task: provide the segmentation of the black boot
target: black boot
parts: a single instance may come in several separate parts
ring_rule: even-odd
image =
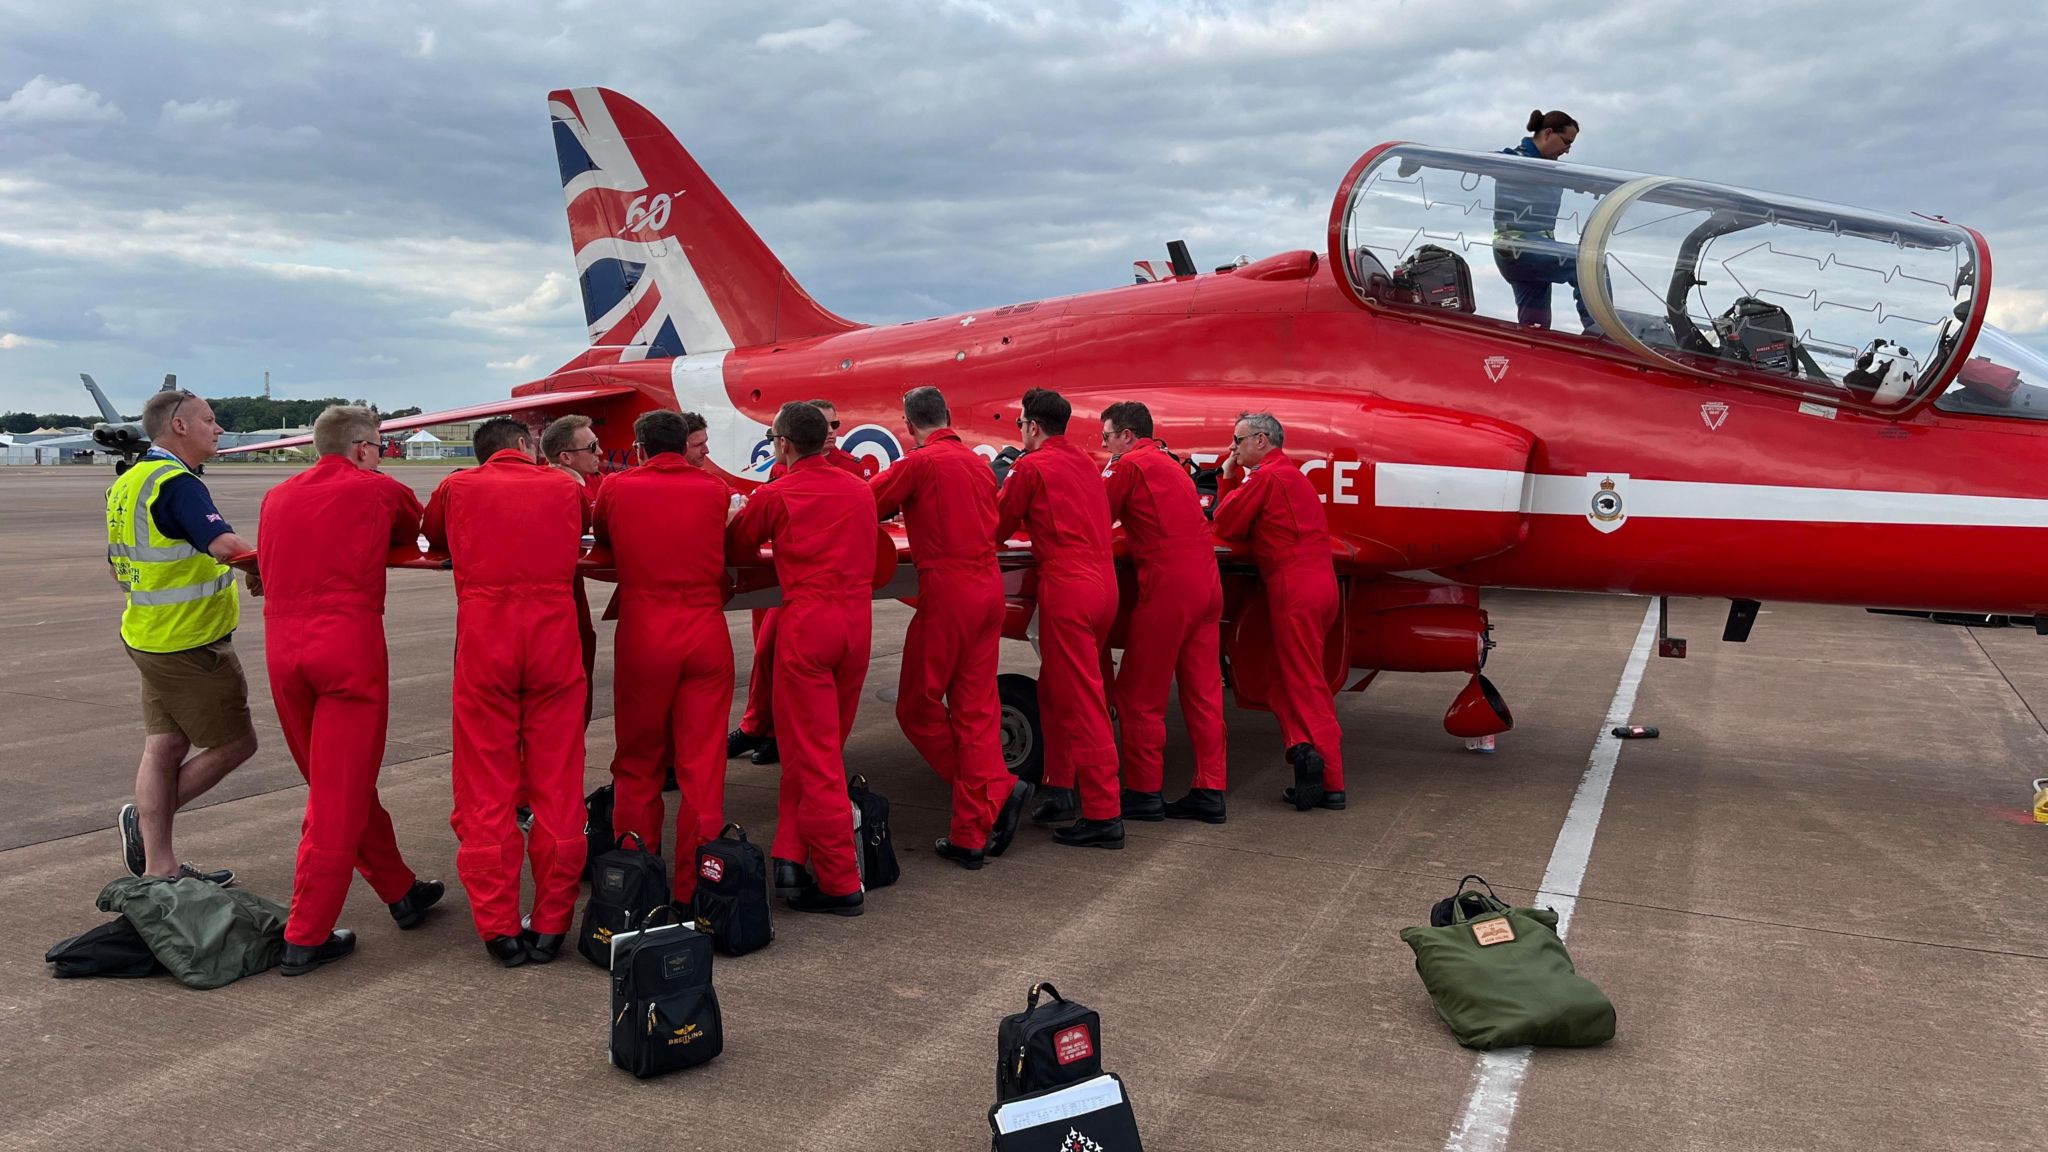
[[[386,905],[399,929],[406,930],[416,927],[423,919],[427,911],[441,899],[445,891],[445,885],[439,880],[416,880],[402,899]]]
[[[1226,822],[1226,809],[1223,791],[1214,789],[1191,788],[1185,796],[1162,806],[1165,818],[1198,820],[1212,824],[1222,824]]]
[[[727,753],[728,759],[736,758],[754,751],[764,742],[765,738],[746,733],[743,729],[735,728],[729,732],[727,742]]]
[[[1095,847],[1117,850],[1124,848],[1125,834],[1122,819],[1094,820],[1083,818],[1064,828],[1058,829],[1053,834],[1056,842],[1070,846]]]
[[[522,965],[529,959],[529,952],[523,939],[519,936],[497,936],[484,941],[488,953],[505,967],[510,968]]]
[[[802,864],[782,858],[774,858],[772,862],[775,895],[779,898],[788,899],[815,885],[815,879]]]
[[[953,862],[968,870],[980,870],[985,864],[985,850],[957,847],[946,837],[940,837],[935,841],[934,850],[939,857]]]
[[[1032,822],[1036,824],[1064,823],[1078,818],[1078,801],[1076,791],[1071,788],[1048,788],[1041,789],[1041,799],[1031,815]]]
[[[863,914],[864,894],[860,891],[838,896],[826,895],[813,885],[794,896],[788,898],[787,903],[792,910],[803,912],[827,913],[847,917],[856,917]]]
[[[1165,820],[1163,799],[1160,791],[1140,792],[1126,789],[1121,792],[1121,819],[1154,822]]]
[[[354,933],[347,929],[334,929],[324,943],[309,946],[285,942],[280,970],[283,975],[289,977],[307,974],[319,966],[345,957],[354,951],[356,940]]]
[[[565,937],[564,933],[538,933],[528,928],[521,932],[519,939],[525,945],[530,962],[544,964],[551,963],[559,953]]]
[[[779,752],[776,740],[773,736],[769,736],[760,742],[759,746],[755,748],[749,756],[749,760],[756,765],[767,765],[779,763]]]
[[[999,857],[1007,850],[1026,811],[1029,807],[1035,790],[1034,785],[1028,781],[1018,780],[1013,786],[999,813],[990,833],[985,852],[988,857]]]
[[[1312,744],[1304,742],[1288,748],[1286,755],[1294,770],[1294,787],[1284,790],[1284,799],[1302,812],[1320,805],[1323,795],[1323,759]]]
[[[1348,804],[1345,791],[1322,790],[1320,797],[1311,807],[1328,810],[1343,811]],[[1306,810],[1296,799],[1297,794],[1294,788],[1283,789],[1283,800],[1296,806],[1298,810]]]

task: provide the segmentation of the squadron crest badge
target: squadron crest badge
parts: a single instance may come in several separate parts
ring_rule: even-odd
[[[1612,533],[1626,521],[1627,511],[1625,496],[1628,478],[1625,474],[1595,474],[1587,474],[1592,488],[1587,516],[1590,524],[1602,533]]]

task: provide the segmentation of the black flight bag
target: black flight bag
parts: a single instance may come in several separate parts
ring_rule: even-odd
[[[610,1062],[642,1079],[706,1063],[723,1052],[722,1016],[712,980],[714,954],[712,938],[673,921],[673,908],[665,904],[649,915],[639,931],[623,934],[613,956],[607,957],[611,974]]]
[[[614,848],[613,820],[614,800],[614,786],[606,783],[588,794],[585,801],[586,813],[586,859],[584,880],[594,882],[597,859]]]
[[[124,915],[53,945],[43,959],[54,966],[52,976],[59,978],[100,977],[140,978],[167,971],[156,959],[145,940]]]
[[[849,799],[861,814],[857,833],[859,863],[863,885],[867,890],[893,885],[900,877],[900,869],[894,849],[890,825],[890,805],[887,799],[869,788],[865,776],[855,776],[849,787]]]
[[[728,822],[717,839],[702,844],[697,851],[694,907],[699,929],[711,936],[719,950],[734,957],[763,948],[774,938],[767,861],[761,849],[749,842],[741,825]]]
[[[578,949],[590,962],[605,968],[611,963],[611,937],[643,922],[649,913],[672,902],[668,870],[662,856],[648,850],[636,833],[629,832],[618,839],[616,847],[599,855],[592,870],[592,890],[587,902],[578,941]]]
[[[997,1100],[999,1104],[1023,1095],[1092,1078],[1102,1072],[1099,1013],[1061,997],[1054,986],[1043,981],[1030,987],[1026,1011],[1003,1018],[998,1031]],[[1048,998],[1041,1004],[1041,992]]]
[[[1714,327],[1725,355],[1764,370],[1793,375],[1798,375],[1797,349],[1792,321],[1784,308],[1745,295],[1737,299],[1726,312],[1714,320]]]

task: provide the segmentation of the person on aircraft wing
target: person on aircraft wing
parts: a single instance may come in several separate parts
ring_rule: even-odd
[[[457,871],[470,898],[473,920],[489,954],[508,967],[555,958],[572,917],[586,854],[582,794],[584,747],[580,710],[585,685],[577,646],[573,583],[580,554],[584,506],[582,488],[559,470],[536,461],[532,433],[518,421],[498,416],[475,427],[472,440],[483,465],[453,473],[441,482],[426,506],[422,529],[432,548],[446,550],[454,567],[458,609],[453,695],[453,827],[458,838]],[[522,933],[519,913],[521,856],[531,856],[535,893],[527,930]],[[533,828],[523,840],[514,816],[515,796],[522,791],[534,810]]]
[[[778,824],[771,849],[777,886],[793,910],[860,916],[864,900],[855,854],[843,754],[854,721],[871,647],[871,584],[876,562],[876,504],[869,487],[827,460],[828,420],[811,404],[790,402],[778,411],[771,437],[787,474],[755,491],[727,533],[730,552],[738,560],[772,540],[774,569],[783,594],[773,675],[774,723],[779,742],[790,749],[783,763]]]
[[[1346,806],[1340,732],[1335,715],[1332,692],[1322,670],[1325,641],[1340,609],[1325,510],[1299,462],[1284,451],[1284,428],[1269,413],[1245,413],[1235,423],[1231,456],[1219,484],[1220,498],[1213,517],[1216,536],[1227,543],[1249,543],[1265,589],[1277,683],[1268,692],[1268,702],[1280,724],[1296,783],[1282,797],[1301,811],[1319,807],[1341,811]]]
[[[614,701],[617,742],[611,769],[614,785],[613,833],[633,832],[658,852],[663,830],[662,761],[669,746],[674,747],[679,791],[671,859],[675,865],[672,900],[686,907],[694,894],[696,848],[723,829],[724,764],[718,732],[730,707],[735,680],[733,653],[722,607],[726,594],[723,548],[677,547],[677,542],[720,541],[733,515],[730,487],[710,472],[687,463],[689,441],[705,434],[705,422],[698,414],[659,410],[638,417],[633,433],[646,462],[610,479],[598,497],[593,533],[612,552],[619,585],[619,617],[615,637]]]
[[[354,933],[335,928],[354,872],[359,871],[402,929],[415,928],[444,893],[441,881],[421,881],[400,856],[391,818],[379,801],[377,783],[385,743],[390,688],[383,619],[387,556],[393,546],[412,546],[423,511],[411,488],[377,471],[381,455],[377,414],[366,407],[330,406],[314,422],[312,439],[319,463],[274,487],[262,501],[259,524],[265,620],[271,635],[292,640],[265,646],[269,683],[288,750],[308,785],[281,970],[285,976],[298,976],[354,951]]]
[[[907,392],[903,401],[905,426],[916,447],[871,482],[881,517],[903,511],[918,580],[917,608],[906,633],[895,712],[906,738],[952,791],[952,816],[948,834],[935,842],[936,854],[972,871],[1006,850],[1032,794],[1032,786],[1010,775],[1002,756],[997,678],[1005,595],[994,547],[994,531],[998,520],[996,483],[987,463],[950,428],[950,414],[940,390],[927,385]]]
[[[750,672],[748,703],[739,724],[727,737],[727,758],[747,755],[752,763],[763,765],[778,763],[779,753],[773,729],[773,670],[775,657],[778,608],[753,609],[754,662]],[[880,470],[872,459],[848,453],[837,445],[837,432],[841,425],[834,404],[824,398],[805,402],[822,412],[829,426],[824,458],[833,466],[867,481]],[[772,464],[768,475],[769,483],[778,480],[789,468],[779,460]]]
[[[1044,799],[1031,816],[1037,824],[1080,818],[1054,834],[1060,844],[1121,849],[1125,834],[1118,795],[1117,754],[1110,727],[1101,664],[1119,603],[1111,550],[1111,520],[1099,466],[1065,437],[1072,406],[1056,392],[1035,388],[1024,394],[1019,421],[1026,451],[1010,471],[1000,491],[996,544],[1025,528],[1036,560],[1038,629],[1042,666],[1037,688],[1045,737]]]
[[[232,870],[206,871],[176,859],[172,834],[174,813],[214,786],[255,752],[258,743],[248,707],[246,679],[232,643],[240,617],[238,595],[227,560],[252,548],[219,513],[199,473],[216,451],[221,429],[208,402],[190,391],[175,389],[156,393],[146,402],[140,420],[152,446],[107,489],[105,510],[110,576],[125,594],[119,635],[140,676],[145,739],[137,775],[135,801],[122,807],[117,820],[124,866],[136,877],[196,878],[224,885],[233,883]],[[260,578],[246,578],[252,596],[260,594]]]
[[[1578,286],[1577,246],[1556,240],[1557,219],[1563,190],[1554,184],[1524,185],[1497,181],[1494,196],[1494,229],[1493,252],[1497,269],[1512,289],[1517,307],[1517,322],[1522,326],[1550,328],[1552,285],[1571,285],[1583,330],[1590,335],[1598,332]],[[1569,152],[1580,130],[1576,120],[1561,111],[1540,112],[1532,111],[1527,129],[1532,134],[1502,153],[1555,161]]]
[[[1153,418],[1144,403],[1124,400],[1102,412],[1102,443],[1112,454],[1112,465],[1103,473],[1111,516],[1122,523],[1138,580],[1138,597],[1129,621],[1128,641],[1114,685],[1124,771],[1122,814],[1126,820],[1193,819],[1224,823],[1227,760],[1219,655],[1222,589],[1209,526],[1190,474],[1153,437]],[[1168,688],[1176,680],[1196,762],[1192,786],[1186,795],[1168,804],[1161,797]]]
[[[587,530],[604,479],[602,449],[589,417],[571,414],[560,417],[548,425],[542,433],[541,450],[545,460],[582,485],[586,509],[585,526]],[[579,638],[586,683],[584,714],[586,727],[593,712],[594,698],[594,674],[597,640],[584,579],[579,571],[573,584]]]

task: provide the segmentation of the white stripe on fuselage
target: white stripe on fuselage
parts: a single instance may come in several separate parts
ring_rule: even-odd
[[[2024,528],[2048,528],[2048,499],[1921,492],[1637,479],[1626,481],[1626,514],[1629,519],[1645,518]],[[1512,470],[1383,463],[1375,466],[1374,502],[1378,507],[1585,516],[1601,475],[1531,475]]]
[[[732,399],[725,382],[724,365],[729,349],[683,355],[672,360],[671,383],[679,409],[695,412],[706,420],[710,460],[730,475],[765,480],[765,466],[757,471],[752,468],[754,451],[767,433],[763,424],[740,411]]]

